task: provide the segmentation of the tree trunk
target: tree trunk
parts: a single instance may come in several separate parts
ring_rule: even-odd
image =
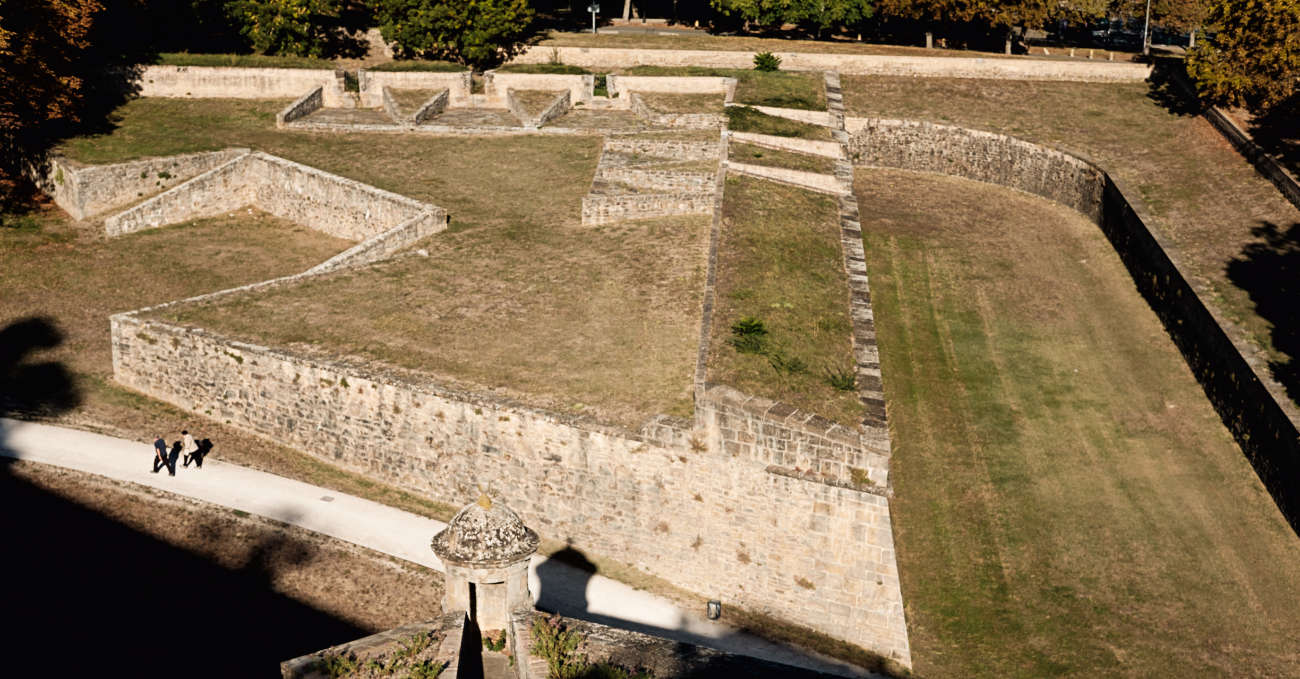
[[[623,21],[628,21],[630,18],[632,0],[625,0],[622,16]]]
[[[1189,34],[1189,40],[1188,49],[1195,48],[1195,41],[1196,29],[1193,29]]]
[[[925,46],[928,50],[933,48],[933,34],[929,31],[925,31]]]

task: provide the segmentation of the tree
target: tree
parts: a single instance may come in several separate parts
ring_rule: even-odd
[[[1041,25],[1051,14],[1056,5],[1046,0],[881,0],[881,11],[888,15],[918,20],[928,24],[975,24],[997,32],[1006,32],[1006,49],[1010,53],[1012,29]]]
[[[1270,112],[1284,105],[1296,105],[1300,93],[1300,0],[1216,0],[1209,10],[1207,25],[1217,30],[1190,52],[1187,61],[1188,72],[1196,82],[1200,95],[1211,103],[1248,107],[1258,113]]]
[[[240,32],[258,52],[266,54],[279,54],[301,56],[321,56],[325,54],[333,33],[337,28],[337,4],[328,0],[237,0],[227,5],[232,17],[240,28]]]
[[[103,7],[95,0],[0,0],[0,208],[8,207],[16,181],[21,179],[28,163],[38,162],[51,137],[77,120],[85,90],[87,61],[85,57],[90,45],[88,38],[95,18]]]
[[[402,56],[446,58],[479,68],[496,64],[517,53],[528,33],[534,14],[527,0],[376,0],[376,16],[383,38],[393,44]]]
[[[737,16],[754,26],[777,28],[785,24],[797,24],[814,30],[820,36],[825,30],[834,26],[852,26],[870,17],[874,10],[871,0],[709,0],[714,9],[727,16]]]

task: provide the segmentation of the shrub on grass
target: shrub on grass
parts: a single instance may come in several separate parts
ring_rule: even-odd
[[[781,61],[780,57],[769,51],[755,53],[753,60],[755,70],[763,72],[773,72],[779,69]]]
[[[826,377],[827,383],[837,390],[844,391],[854,391],[856,388],[856,376],[854,370],[837,367],[826,369]]]
[[[762,320],[752,317],[743,317],[731,325],[732,336],[728,341],[739,353],[760,354],[764,352],[765,346],[765,339],[768,332],[765,327]]]

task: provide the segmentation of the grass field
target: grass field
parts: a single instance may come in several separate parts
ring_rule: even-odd
[[[828,383],[827,372],[854,370],[851,348],[852,326],[848,311],[849,295],[841,251],[838,203],[831,197],[754,178],[735,176],[727,178],[717,264],[717,289],[709,351],[708,379],[738,388],[745,392],[778,400],[850,426],[860,424],[863,412],[855,391],[838,390]],[[761,320],[767,332],[760,352],[742,352],[732,345],[732,326],[745,317]]]
[[[827,141],[831,139],[830,128],[767,114],[749,106],[730,106],[725,110],[728,117],[728,128],[733,131],[744,132]]]
[[[843,79],[846,107],[851,115],[911,118],[956,124],[1004,133],[1080,153],[1095,160],[1128,186],[1154,215],[1154,227],[1175,245],[1193,278],[1210,286],[1217,305],[1257,343],[1274,363],[1274,375],[1300,401],[1299,319],[1283,291],[1294,290],[1293,251],[1300,236],[1300,214],[1203,119],[1195,115],[1168,89],[1144,84],[1097,84],[847,76]]]
[[[550,409],[587,415],[634,429],[655,413],[689,416],[708,218],[686,216],[586,228],[562,224],[511,236],[501,229],[472,229],[443,235],[428,242],[429,258],[408,258],[355,272],[315,279],[298,285],[205,305],[163,311],[163,318],[265,343],[363,357],[434,374],[443,382],[505,395]]]
[[[732,141],[729,147],[729,156],[732,161],[828,174],[834,171],[834,162],[831,158],[757,146],[752,144]]]
[[[1294,640],[1300,637],[1300,546],[1106,240],[1095,226],[1063,207],[998,187],[913,173],[859,169],[855,189],[864,209],[862,218],[893,440],[894,524],[916,672],[923,677],[1164,676],[1298,676],[1300,662]]]
[[[656,111],[664,113],[722,113],[724,109],[724,103],[722,94],[676,94],[647,92],[638,94],[648,106]]]
[[[826,110],[824,79],[821,73],[803,72],[762,72],[750,69],[732,69],[697,67],[636,66],[618,71],[633,76],[686,76],[697,77],[706,76],[735,78],[737,82],[734,100],[738,103],[757,106],[767,106],[813,110]]]
[[[259,54],[194,54],[186,52],[164,53],[158,55],[157,63],[163,65],[184,66],[222,67],[281,68],[315,69],[332,70],[336,67],[330,60],[310,57],[282,56],[271,56]]]

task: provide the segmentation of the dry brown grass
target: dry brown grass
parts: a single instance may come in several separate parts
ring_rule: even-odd
[[[722,94],[674,94],[653,92],[637,93],[648,106],[656,111],[667,113],[721,113],[724,109],[723,98]]]
[[[911,172],[858,170],[856,190],[864,209],[862,217],[894,447],[894,527],[914,660],[920,676],[1297,676],[1300,662],[1293,640],[1300,637],[1300,571],[1299,544],[1098,227],[1066,208],[999,187]]]
[[[851,350],[851,321],[848,311],[849,292],[843,265],[837,200],[828,196],[754,178],[729,176],[724,194],[723,221],[718,248],[716,300],[709,349],[708,380],[733,386],[747,393],[772,398],[851,426],[860,424],[864,412],[855,392],[835,390],[826,380],[827,370],[855,370]],[[728,343],[733,323],[745,317],[761,319],[768,332],[768,354],[741,353]],[[799,359],[807,366],[804,371],[785,372],[774,365],[772,355]]]
[[[1232,279],[1230,265],[1256,249],[1270,250],[1266,228],[1271,224],[1284,233],[1300,220],[1300,212],[1252,168],[1206,120],[1190,113],[1173,89],[1141,83],[1104,84],[847,76],[844,80],[845,104],[851,115],[912,118],[967,126],[1008,134],[1079,153],[1095,160],[1137,194],[1153,215],[1151,226],[1175,246],[1195,280],[1209,285],[1214,302],[1277,362],[1290,360],[1279,345],[1288,345],[1296,324],[1274,310],[1270,318],[1257,309],[1255,299],[1271,299],[1270,286],[1285,285],[1289,274],[1246,264],[1247,273]],[[1290,328],[1278,336],[1276,327]]]
[[[606,422],[635,428],[653,414],[690,415],[693,365],[703,282],[708,217],[683,217],[630,222],[600,227],[580,227],[571,223],[510,235],[497,228],[480,228],[441,235],[428,241],[429,258],[407,258],[363,270],[314,279],[295,286],[221,301],[217,304],[165,310],[164,318],[240,337],[310,351],[358,356],[432,374],[443,383],[492,392],[548,409],[589,415]]]
[[[404,89],[390,89],[390,93],[398,107],[400,113],[408,116],[413,114],[433,97],[438,94],[438,90]]]
[[[513,93],[515,98],[522,106],[525,110],[534,115],[539,114],[554,102],[561,93],[560,91],[537,90],[514,90]]]
[[[834,172],[834,160],[826,157],[768,148],[746,143],[732,141],[729,147],[729,159],[738,162],[827,174]]]

